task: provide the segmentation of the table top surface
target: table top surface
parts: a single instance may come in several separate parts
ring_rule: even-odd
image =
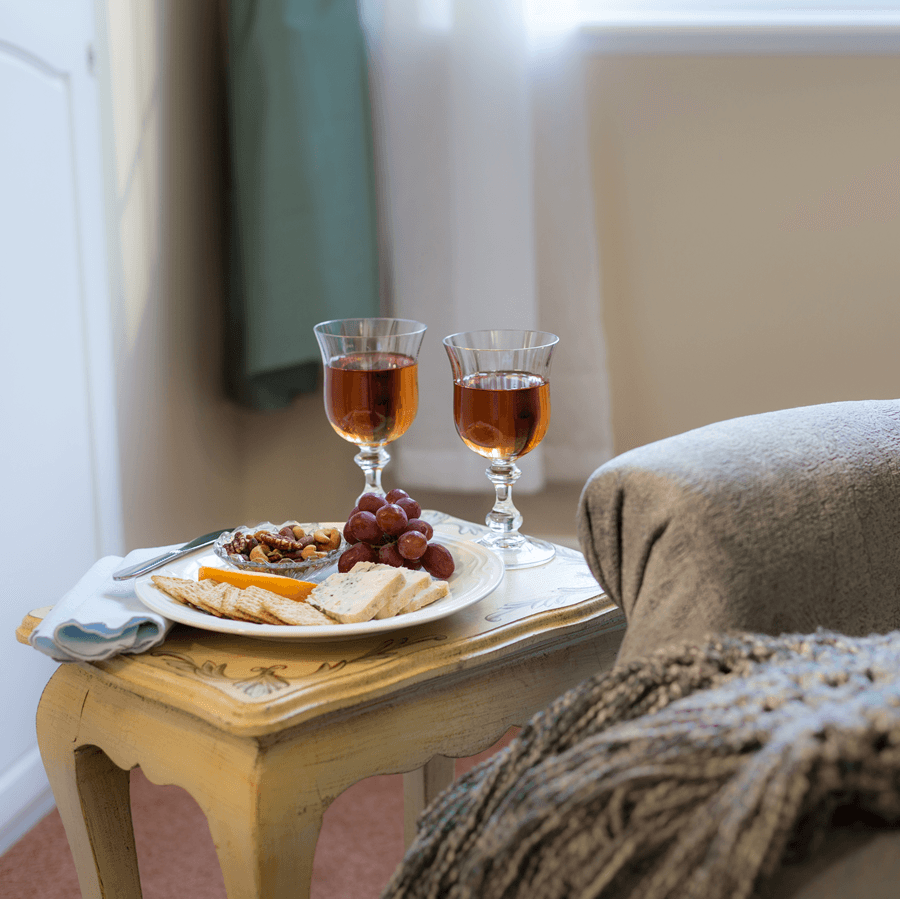
[[[586,633],[593,635],[624,629],[624,618],[595,580],[580,552],[559,546],[554,560],[540,567],[506,571],[500,585],[485,598],[443,619],[394,631],[339,641],[272,641],[213,632],[176,624],[163,643],[140,655],[123,655],[91,663],[76,663],[103,680],[180,709],[234,732],[261,733],[272,720],[295,724],[328,712],[383,698],[436,678],[459,677],[490,665],[504,664],[554,649]],[[474,540],[487,529],[440,513],[433,518],[436,534]]]

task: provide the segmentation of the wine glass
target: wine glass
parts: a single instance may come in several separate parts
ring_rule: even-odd
[[[485,520],[490,530],[479,542],[494,550],[510,569],[539,565],[553,558],[556,549],[550,543],[523,536],[519,531],[523,518],[512,502],[512,486],[522,473],[514,461],[529,452],[544,438],[550,419],[549,375],[552,351],[559,339],[551,333],[525,330],[495,330],[458,333],[444,338],[443,343],[449,357],[454,383],[454,416],[457,432],[467,447],[492,461],[486,473],[496,489],[496,503]]]
[[[381,483],[381,473],[391,457],[384,447],[406,432],[416,417],[418,402],[417,359],[426,328],[424,324],[412,320],[391,318],[350,318],[319,323],[314,328],[324,363],[324,405],[329,422],[340,436],[361,448],[354,458],[366,477],[363,493],[384,494]]]

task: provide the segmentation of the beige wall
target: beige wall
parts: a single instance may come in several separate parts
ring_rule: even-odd
[[[599,56],[589,59],[591,135],[617,452],[718,419],[800,404],[900,394],[895,346],[900,330],[900,102],[900,58]],[[319,395],[300,398],[291,408],[267,415],[239,410],[225,399],[221,380],[222,204],[221,191],[222,84],[217,47],[218,1],[107,0],[116,174],[110,181],[117,259],[116,350],[127,548],[178,540],[211,528],[268,518],[331,518],[351,506],[360,482],[351,447],[334,434],[324,416]]]
[[[897,340],[900,330],[900,58],[611,56],[591,58],[589,70],[595,186],[617,452],[715,420],[779,408],[837,400],[900,396]]]
[[[219,387],[221,367],[219,297],[222,288],[218,182],[222,92],[216,80],[214,4],[110,0],[106,3],[115,173],[111,206],[114,225],[115,342],[126,549],[178,541],[230,521],[239,510],[240,481],[236,416]]]
[[[118,407],[126,549],[185,540],[205,530],[269,518],[332,519],[336,510],[351,509],[361,476],[352,460],[353,449],[337,437],[325,419],[320,396],[300,398],[291,408],[265,415],[238,409],[224,397],[221,302],[224,266],[222,168],[224,101],[219,44],[220,10],[218,0],[108,0],[103,6],[107,31],[110,156],[108,177]]]

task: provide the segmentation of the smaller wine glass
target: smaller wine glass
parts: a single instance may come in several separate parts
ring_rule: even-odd
[[[495,551],[509,569],[540,565],[555,557],[553,544],[522,535],[519,531],[523,518],[512,502],[512,486],[522,473],[515,461],[535,448],[545,436],[550,418],[549,374],[552,352],[559,339],[551,333],[525,330],[494,330],[459,333],[444,338],[443,342],[450,361],[454,383],[454,418],[457,431],[466,446],[491,461],[486,473],[495,487],[497,501],[485,520],[490,531],[478,541]]]
[[[417,360],[426,326],[414,320],[390,318],[350,318],[319,323],[314,328],[324,363],[324,405],[329,422],[341,437],[360,446],[359,452],[354,458],[366,477],[363,493],[384,494],[381,483],[381,473],[391,458],[384,446],[405,434],[416,416],[418,404]]]

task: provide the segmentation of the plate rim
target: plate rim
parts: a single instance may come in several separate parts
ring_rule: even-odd
[[[139,600],[152,611],[174,622],[217,633],[266,640],[294,641],[325,640],[330,641],[366,637],[416,626],[443,619],[482,600],[495,590],[504,579],[506,570],[501,558],[492,550],[471,540],[436,533],[437,542],[449,545],[448,549],[463,548],[485,564],[485,569],[480,579],[459,597],[446,598],[415,612],[379,620],[322,626],[303,626],[259,624],[219,618],[177,604],[152,583],[152,576],[180,571],[196,557],[209,550],[204,548],[178,561],[140,578],[135,582],[135,592]],[[223,569],[229,568],[220,557],[215,556]]]

